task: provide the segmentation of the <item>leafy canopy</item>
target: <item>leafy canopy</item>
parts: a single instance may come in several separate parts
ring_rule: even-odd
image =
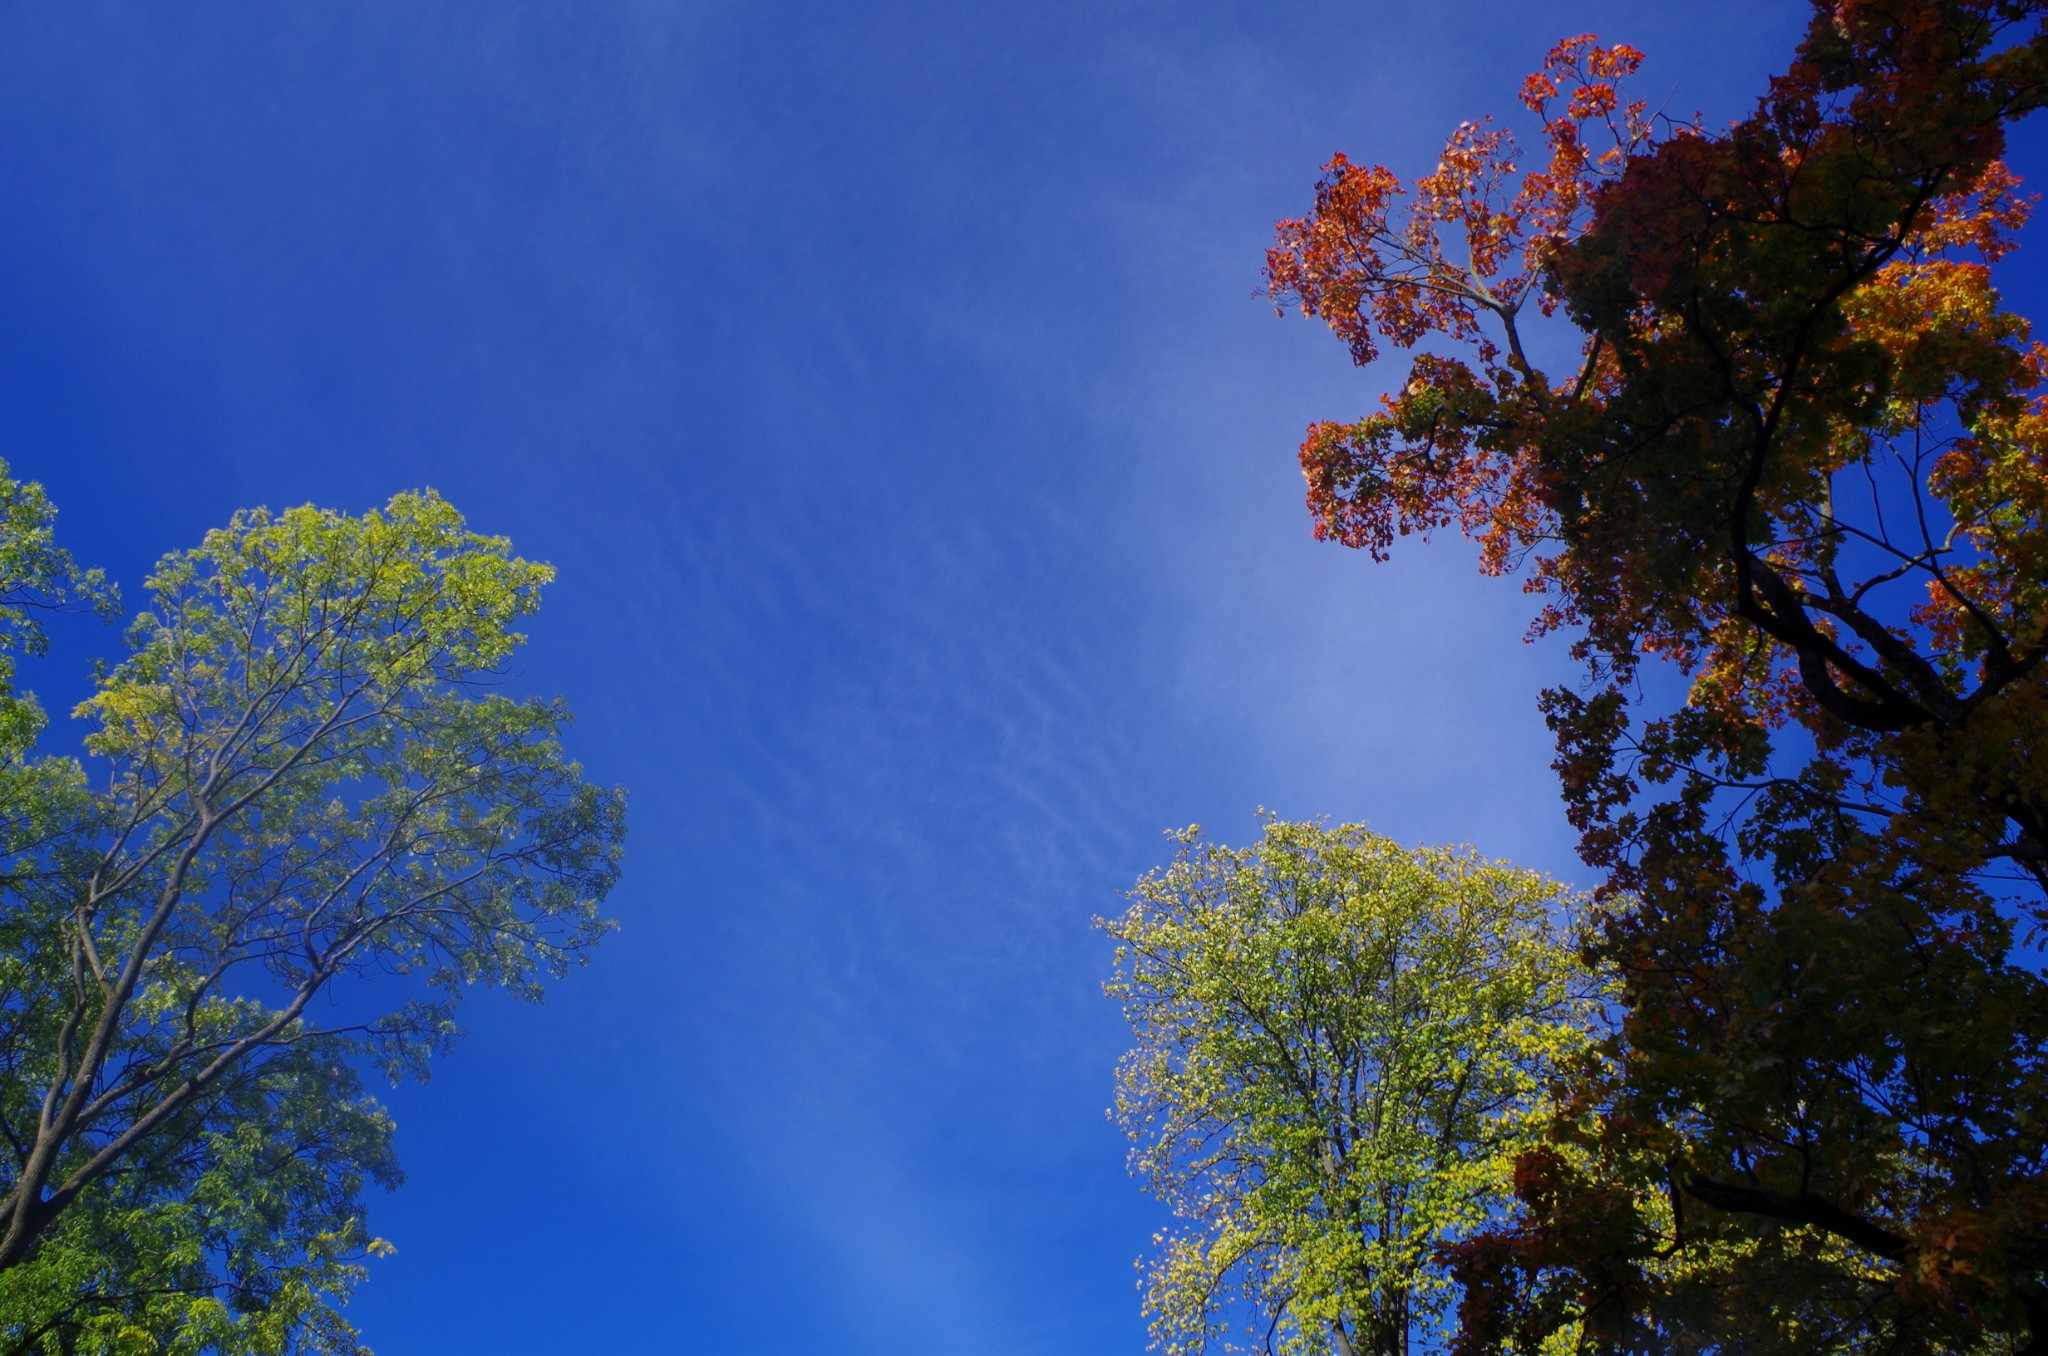
[[[1120,1065],[1116,1116],[1134,1141],[1133,1166],[1181,1219],[1148,1266],[1147,1307],[1158,1347],[1176,1355],[1235,1345],[1233,1325],[1246,1321],[1254,1349],[1391,1356],[1443,1330],[1452,1293],[1436,1248],[1479,1229],[1509,1203],[1514,1161],[1553,1068],[1585,1047],[1597,1023],[1600,992],[1578,957],[1569,917],[1576,904],[1554,881],[1455,849],[1407,850],[1362,828],[1269,821],[1256,846],[1230,849],[1184,830],[1174,863],[1141,879],[1124,916],[1100,924],[1118,942],[1117,975],[1107,991],[1121,1002],[1137,1043]]]
[[[382,512],[250,511],[159,565],[147,584],[153,605],[130,629],[131,653],[79,708],[98,773],[14,746],[0,815],[0,1134],[0,1338],[22,1351],[355,1351],[354,1331],[335,1312],[377,1244],[362,1228],[361,1188],[397,1182],[388,1117],[361,1093],[360,1065],[415,1072],[454,1036],[453,1004],[477,984],[538,998],[543,979],[579,961],[608,928],[597,909],[618,875],[623,798],[588,784],[559,744],[566,709],[495,690],[551,571],[468,529],[452,507],[431,493],[397,495]],[[0,558],[45,562],[17,593],[27,605],[98,587],[43,544],[0,544]]]
[[[1547,601],[1537,629],[1569,628],[1586,683],[1544,695],[1566,798],[1587,858],[1637,904],[1615,914],[1600,950],[1623,978],[1626,1018],[1610,1063],[1586,1066],[1545,1150],[1524,1159],[1522,1220],[1466,1247],[1469,1349],[1530,1348],[1577,1316],[1601,1348],[1649,1351],[1959,1350],[2048,1340],[2048,996],[2033,935],[2048,918],[2048,679],[2048,354],[1994,286],[2032,203],[2001,159],[2006,127],[2048,97],[2048,34],[2038,0],[1842,0],[1818,4],[1795,59],[1747,117],[1721,133],[1650,117],[1622,88],[1639,55],[1583,37],[1564,42],[1523,89],[1549,158],[1525,171],[1506,133],[1468,123],[1405,203],[1391,173],[1333,161],[1308,218],[1284,223],[1267,267],[1274,295],[1328,321],[1362,362],[1388,344],[1418,349],[1407,382],[1363,421],[1314,425],[1301,452],[1317,534],[1381,555],[1398,535],[1455,525],[1479,539],[1487,570],[1515,570]],[[1531,358],[1542,314],[1576,330],[1577,360],[1547,368]],[[1640,681],[1646,656],[1683,677],[1681,702]]]

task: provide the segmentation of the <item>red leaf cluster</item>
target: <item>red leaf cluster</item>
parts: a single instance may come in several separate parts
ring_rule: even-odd
[[[1406,185],[1388,169],[1331,160],[1308,217],[1281,222],[1266,267],[1271,296],[1327,323],[1363,365],[1391,346],[1416,351],[1406,381],[1363,420],[1314,424],[1300,452],[1316,534],[1383,558],[1397,537],[1455,526],[1480,544],[1482,566],[1547,595],[1536,629],[1571,629],[1586,683],[1544,695],[1569,813],[1615,907],[1600,954],[1625,980],[1625,1023],[1607,1062],[1569,1089],[1552,1152],[1524,1163],[1521,1218],[1456,1250],[1467,1282],[1465,1350],[1532,1349],[1541,1329],[1575,1323],[1611,1350],[1965,1349],[1988,1341],[2048,1351],[2048,986],[2033,938],[2048,916],[2048,570],[2048,353],[1995,287],[2032,204],[2002,158],[2006,126],[2048,100],[2048,0],[1819,0],[1797,54],[1747,117],[1720,133],[1655,117],[1625,90],[1641,54],[1579,36],[1560,44],[1521,88],[1544,149],[1526,169],[1508,129],[1483,119],[1456,128],[1434,170]],[[1576,331],[1578,362],[1558,373],[1531,359],[1544,323]],[[1685,676],[1684,702],[1658,705],[1637,681],[1646,655]]]

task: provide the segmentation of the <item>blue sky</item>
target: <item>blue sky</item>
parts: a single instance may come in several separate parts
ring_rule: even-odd
[[[143,6],[33,0],[0,11],[0,455],[53,492],[67,543],[136,592],[148,564],[248,504],[365,507],[426,484],[559,571],[519,680],[570,699],[591,773],[633,795],[620,933],[541,1007],[475,1002],[469,1040],[427,1086],[392,1092],[410,1183],[374,1204],[373,1227],[396,1243],[353,1309],[382,1356],[461,1352],[1107,1354],[1143,1349],[1131,1263],[1162,1218],[1123,1171],[1123,1144],[1103,1116],[1123,1030],[1100,990],[1109,950],[1089,926],[1188,822],[1244,839],[1257,808],[1367,822],[1406,841],[1452,841],[1574,876],[1533,694],[1568,671],[1561,647],[1522,645],[1529,601],[1446,541],[1380,565],[1309,539],[1292,452],[1307,421],[1359,414],[1400,366],[1358,373],[1327,333],[1254,297],[1273,219],[1305,211],[1318,166],[1336,149],[1419,173],[1460,118],[1500,110],[1552,40],[1589,29],[1649,50],[1642,91],[1718,121],[1740,113],[1791,48],[1805,6],[1455,3],[520,3]],[[63,694],[107,636],[76,626],[35,681]]]

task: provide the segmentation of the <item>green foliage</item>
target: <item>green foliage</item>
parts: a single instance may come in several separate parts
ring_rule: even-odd
[[[18,743],[0,775],[0,1137],[0,1352],[355,1353],[356,1335],[337,1310],[381,1244],[363,1228],[362,1189],[398,1181],[388,1118],[362,1091],[359,1068],[414,1074],[455,1036],[455,1001],[478,984],[537,999],[544,979],[579,961],[609,927],[597,909],[618,875],[623,797],[590,785],[560,747],[565,708],[494,691],[550,569],[512,556],[506,541],[469,532],[454,509],[429,491],[357,517],[311,509],[242,512],[195,549],[165,557],[147,584],[153,607],[130,628],[131,657],[104,675],[77,714],[93,722],[86,749],[107,772],[96,786],[75,761],[31,757]],[[0,619],[1,641],[36,647],[33,607],[109,596],[48,543],[49,506],[37,487],[13,485],[0,562],[25,562]]]
[[[1116,1116],[1134,1141],[1133,1166],[1181,1219],[1150,1264],[1146,1303],[1158,1347],[1174,1356],[1234,1345],[1233,1321],[1251,1315],[1254,1343],[1289,1353],[1405,1353],[1410,1340],[1442,1336],[1452,1293],[1437,1250],[1496,1217],[1511,1198],[1514,1168],[1556,1068],[1585,1053],[1598,1027],[1603,992],[1578,958],[1575,899],[1544,877],[1449,848],[1406,849],[1365,829],[1269,821],[1257,846],[1230,849],[1185,830],[1174,863],[1137,883],[1128,913],[1100,925],[1119,943],[1111,995],[1121,1001],[1137,1042],[1120,1067]]]
[[[257,1356],[288,1352],[348,1356],[364,1351],[336,1306],[363,1277],[365,1256],[390,1249],[365,1233],[360,1195],[367,1183],[398,1184],[389,1117],[362,1093],[344,1043],[307,1041],[253,1078],[242,1078],[182,1124],[152,1138],[55,1220],[23,1262],[0,1273],[0,1350],[92,1356],[159,1352]]]
[[[47,650],[47,638],[39,614],[76,607],[112,617],[118,605],[117,595],[98,570],[81,570],[68,553],[55,544],[55,509],[40,484],[15,480],[0,460],[0,757],[10,764],[22,762],[44,725],[43,714],[31,695],[15,691],[16,654],[41,655]]]

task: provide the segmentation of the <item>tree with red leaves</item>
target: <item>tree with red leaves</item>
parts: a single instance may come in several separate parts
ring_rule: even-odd
[[[1585,683],[1543,695],[1568,809],[1610,907],[1599,955],[1624,984],[1620,1034],[1576,1073],[1546,1144],[1518,1166],[1519,1214],[1455,1249],[1465,1283],[1462,1351],[2048,1351],[2048,986],[2037,936],[2048,913],[2048,545],[2048,353],[1993,285],[2031,205],[2001,160],[2007,126],[2048,99],[2048,0],[1818,0],[1797,56],[1748,117],[1719,133],[1653,116],[1622,89],[1641,55],[1580,37],[1559,45],[1521,94],[1542,127],[1544,154],[1524,169],[1509,132],[1487,121],[1457,128],[1436,170],[1405,189],[1389,171],[1332,160],[1308,218],[1283,222],[1267,265],[1272,295],[1328,322],[1363,364],[1387,345],[1418,350],[1407,382],[1363,421],[1314,425],[1301,452],[1317,534],[1383,557],[1397,536],[1456,526],[1479,541],[1485,570],[1519,574],[1545,600],[1535,630],[1569,632]],[[1684,676],[1683,700],[1661,703],[1643,681],[1647,656]],[[1577,361],[1551,372],[1537,358],[1568,324],[1578,335]]]

